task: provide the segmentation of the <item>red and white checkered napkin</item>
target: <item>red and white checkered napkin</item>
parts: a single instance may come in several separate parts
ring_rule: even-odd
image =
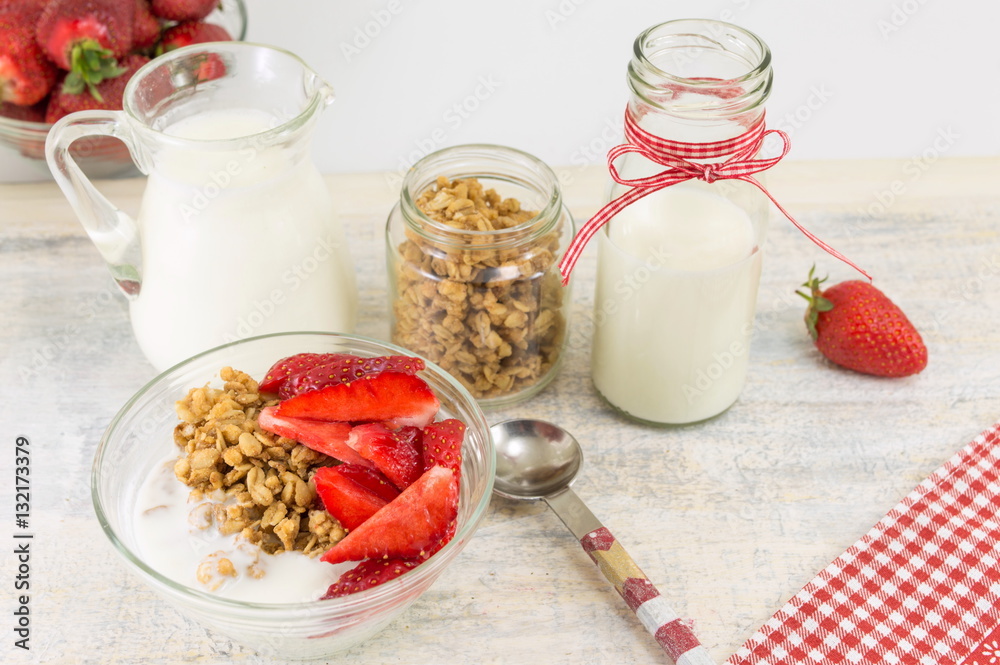
[[[1000,423],[985,431],[918,486],[866,534],[810,582],[781,609],[726,662],[730,665],[876,664],[881,665],[1000,665]]]

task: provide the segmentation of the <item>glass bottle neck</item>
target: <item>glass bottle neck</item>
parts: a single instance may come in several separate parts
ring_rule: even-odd
[[[759,38],[744,29],[720,21],[696,19],[686,19],[659,24],[641,33],[634,43],[634,54],[628,68],[628,82],[631,92],[628,109],[633,118],[644,130],[666,139],[695,143],[723,141],[744,133],[762,118],[771,87],[772,75],[769,49]]]

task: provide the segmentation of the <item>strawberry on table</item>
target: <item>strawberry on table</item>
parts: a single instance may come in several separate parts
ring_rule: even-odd
[[[52,123],[73,112],[85,110],[114,110],[121,109],[124,90],[127,83],[139,68],[150,61],[148,57],[137,54],[128,54],[121,62],[123,73],[112,78],[106,79],[89,91],[80,83],[73,85],[69,74],[64,80],[62,85],[57,85],[51,95],[46,112],[45,122]]]
[[[842,282],[821,291],[821,286],[826,279],[817,279],[812,269],[805,285],[809,293],[796,292],[810,303],[805,318],[807,327],[819,351],[832,362],[857,372],[886,377],[903,377],[919,373],[927,366],[928,352],[919,333],[897,305],[870,283],[857,280]]]
[[[344,462],[370,467],[372,463],[357,453],[346,443],[352,428],[350,423],[337,421],[328,422],[287,417],[281,416],[276,406],[269,406],[262,409],[258,416],[258,423],[261,428],[276,435],[295,440],[307,447]]]
[[[0,5],[0,103],[8,103],[23,106],[30,106],[39,102],[50,92],[58,77],[57,67],[50,61],[35,40],[35,24],[42,11],[40,3],[28,2],[15,2],[8,5]]]
[[[321,560],[331,563],[369,559],[405,559],[423,557],[437,548],[453,527],[458,514],[459,481],[452,469],[435,466],[423,474],[399,495],[326,552]]]
[[[424,471],[435,465],[439,465],[452,469],[459,476],[461,472],[462,456],[461,451],[466,428],[465,424],[456,419],[447,419],[427,425],[422,432],[422,455]]]
[[[414,442],[414,438],[407,433],[400,435],[380,423],[369,423],[356,426],[352,429],[346,443],[363,457],[368,460],[400,490],[404,489],[414,482],[424,471],[421,452]],[[416,428],[404,428],[412,430],[420,431]]]
[[[218,25],[201,21],[185,21],[169,28],[163,32],[160,48],[161,52],[168,52],[175,49],[195,44],[222,41],[231,41],[232,38],[225,28]]]
[[[152,11],[155,15],[168,20],[177,21],[189,21],[202,19],[209,15],[218,4],[218,0],[152,0]]]
[[[417,376],[395,372],[383,372],[374,376],[349,383],[343,383],[304,393],[281,402],[277,409],[277,416],[318,420],[362,423],[371,422],[383,422],[392,429],[407,426],[424,427],[432,421],[440,406],[439,400],[427,384]]]
[[[37,21],[36,38],[42,49],[55,64],[68,72],[67,81],[73,92],[85,86],[99,102],[103,93],[97,87],[101,82],[119,76],[126,67],[117,61],[132,49],[135,3],[121,0],[49,0]]]
[[[369,559],[363,561],[353,568],[343,574],[335,583],[331,585],[321,599],[326,599],[344,596],[371,588],[392,580],[419,565],[420,561],[409,559]]]
[[[323,467],[317,470],[313,477],[313,482],[324,508],[339,521],[342,526],[349,531],[356,529],[389,502],[371,490],[355,481],[341,470],[342,465],[335,467]]]

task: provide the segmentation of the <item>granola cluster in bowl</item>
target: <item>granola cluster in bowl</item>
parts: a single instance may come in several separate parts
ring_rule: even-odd
[[[182,582],[153,563],[156,557],[143,555],[146,534],[137,517],[145,480],[163,470],[165,458],[173,460],[167,471],[170,481],[189,492],[226,497],[205,512],[204,519],[222,531],[241,532],[266,557],[287,563],[302,560],[318,566],[330,566],[315,556],[344,535],[337,524],[317,514],[308,469],[316,470],[314,452],[282,437],[262,435],[256,418],[271,398],[258,392],[255,377],[262,377],[276,360],[302,352],[351,354],[363,357],[408,355],[403,349],[363,337],[318,333],[286,333],[243,340],[202,353],[164,372],[134,395],[111,422],[97,450],[92,475],[92,496],[99,523],[130,572],[193,620],[263,654],[288,659],[320,659],[371,638],[427,591],[469,541],[488,509],[495,470],[495,457],[485,416],[469,392],[447,373],[428,362],[419,375],[440,402],[440,415],[461,420],[467,425],[462,450],[458,512],[454,535],[428,559],[388,582],[347,595],[305,601],[277,602],[271,596],[235,599],[211,591],[212,578],[224,577],[240,562],[209,558],[200,573],[208,584]],[[159,547],[171,547],[170,533]],[[179,532],[173,540],[180,541],[187,536]]]

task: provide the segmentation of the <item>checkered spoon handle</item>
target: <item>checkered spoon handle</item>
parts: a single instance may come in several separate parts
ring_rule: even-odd
[[[546,502],[580,541],[584,549],[658,643],[677,665],[716,665],[711,657],[688,626],[684,623],[607,528],[603,526],[573,491],[567,488],[544,498]]]

